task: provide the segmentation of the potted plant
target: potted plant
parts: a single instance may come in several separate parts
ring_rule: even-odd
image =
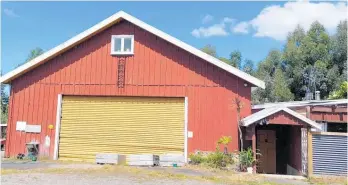
[[[251,166],[256,163],[256,159],[254,159],[253,152],[251,148],[250,147],[246,150],[242,150],[239,154],[239,159],[242,171],[247,171],[248,173],[252,173],[253,171],[253,167]],[[261,155],[258,153],[256,153],[256,155]]]

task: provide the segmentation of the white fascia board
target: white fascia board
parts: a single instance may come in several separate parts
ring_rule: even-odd
[[[280,108],[270,108],[268,109],[264,109],[249,116],[241,120],[242,121],[242,125],[247,127],[248,126],[252,124],[273,114],[280,111],[282,109]]]
[[[258,87],[265,88],[265,83],[262,81],[238,69],[219,60],[212,56],[207,54],[202,51],[191,46],[173,37],[162,31],[155,28],[128,14],[124,12],[122,12],[122,18],[138,26],[171,43],[197,56],[222,69],[223,69],[236,76],[243,79],[252,84]]]
[[[115,14],[104,20],[92,27],[86,30],[72,38],[61,44],[57,46],[28,62],[20,66],[15,69],[4,75],[0,77],[0,83],[8,83],[13,79],[18,76],[36,67],[46,61],[54,57],[62,51],[64,51],[67,49],[71,48],[75,45],[92,35],[106,26],[120,19],[121,17],[122,12],[119,12]]]
[[[0,80],[1,83],[8,83],[17,76],[22,74],[41,64],[43,62],[53,57],[58,53],[75,45],[91,35],[121,18],[126,20],[159,37],[187,51],[228,72],[256,86],[264,89],[266,84],[262,81],[252,76],[229,65],[189,45],[153,27],[130,15],[122,11],[120,11],[87,30],[58,46],[52,49],[21,66],[10,72],[1,77]]]
[[[281,111],[284,111],[293,116],[299,119],[313,127],[317,128],[317,129],[321,130],[321,128],[319,124],[312,120],[311,120],[304,116],[288,108],[284,107],[279,107],[281,108],[267,108],[253,114],[241,120],[242,121],[242,125],[247,127],[252,124],[271,115]]]

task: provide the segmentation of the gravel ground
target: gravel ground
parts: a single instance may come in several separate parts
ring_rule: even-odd
[[[26,161],[6,160],[2,162],[1,169],[3,173],[1,176],[1,185],[10,185],[14,184],[19,185],[46,185],[68,185],[72,184],[77,185],[97,185],[101,184],[105,185],[112,184],[120,185],[127,184],[139,184],[143,185],[152,184],[159,184],[163,185],[168,184],[180,184],[207,185],[220,183],[229,178],[233,178],[227,181],[238,184],[241,180],[243,185],[250,183],[266,185],[272,184],[303,185],[309,185],[307,181],[281,178],[254,176],[250,176],[246,174],[224,174],[224,172],[213,172],[208,170],[189,168],[185,167],[181,168],[149,167],[106,166],[86,163],[69,164],[52,162],[53,161],[45,162],[36,161],[38,162]]]
[[[188,180],[168,179],[163,179],[155,178],[153,179],[140,176],[131,176],[123,174],[118,175],[112,174],[113,175],[99,174],[51,174],[35,173],[33,174],[18,174],[2,175],[1,180],[1,185],[39,185],[71,185],[69,184],[78,185],[126,185],[130,184],[139,185],[198,185],[213,185],[213,182],[203,181]]]

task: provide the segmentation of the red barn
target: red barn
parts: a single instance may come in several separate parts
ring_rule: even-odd
[[[230,151],[238,150],[238,135],[236,111],[232,101],[237,97],[243,101],[242,117],[251,115],[251,87],[255,86],[264,88],[263,82],[153,27],[123,12],[118,12],[87,30],[1,77],[1,83],[11,84],[9,111],[8,130],[5,155],[9,157],[26,152],[26,144],[31,143],[38,147],[39,155],[55,159],[92,160],[97,153],[151,153],[155,154],[168,153],[182,153],[186,159],[188,154],[197,150],[210,151],[215,150],[217,140],[222,136],[227,135],[233,138],[229,147]]]

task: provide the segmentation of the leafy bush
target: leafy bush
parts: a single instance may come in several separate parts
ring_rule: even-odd
[[[190,154],[190,157],[189,155],[192,164],[196,165],[199,164],[204,163],[206,160],[206,156],[205,156],[200,152],[196,153],[198,154]]]
[[[233,154],[228,154],[227,151],[227,145],[231,142],[232,138],[227,136],[222,136],[218,141],[216,146],[216,150],[217,151],[206,154],[201,153],[203,152],[198,152],[195,154],[190,154],[191,165],[192,164],[196,165],[201,164],[205,164],[211,167],[216,168],[220,168],[225,167],[229,164],[233,164],[235,160],[231,159]],[[224,145],[224,152],[220,152],[220,144]]]
[[[250,146],[247,150],[244,150],[240,151],[239,156],[239,162],[241,166],[241,170],[244,171],[249,167],[253,167],[252,166],[256,161],[253,156],[253,152]],[[258,153],[256,153],[256,155],[261,155]]]
[[[216,152],[212,152],[206,155],[205,155],[201,153],[194,154],[190,154],[190,156],[191,164],[196,165],[202,164],[214,168],[221,168],[225,167],[229,164],[233,164],[232,156],[229,154],[225,154],[219,151],[214,151]]]
[[[208,166],[215,168],[220,168],[225,167],[231,162],[231,158],[230,156],[218,151],[211,153],[207,156],[206,164],[207,162]]]

